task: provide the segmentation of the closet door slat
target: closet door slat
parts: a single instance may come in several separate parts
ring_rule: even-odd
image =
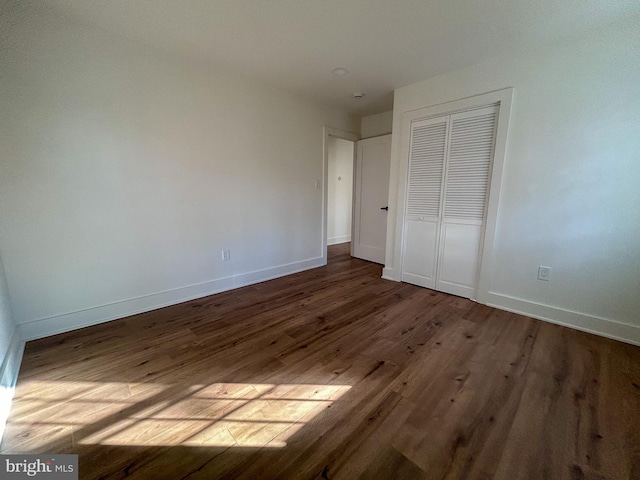
[[[418,124],[412,128],[409,168],[407,214],[413,216],[438,216],[440,210],[442,178],[443,174],[447,131],[447,123],[446,119],[437,123]]]
[[[452,115],[450,144],[444,200],[444,217],[449,218],[483,221],[490,169],[493,153],[497,107],[488,107],[477,111]]]

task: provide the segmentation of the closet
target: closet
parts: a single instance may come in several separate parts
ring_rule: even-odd
[[[404,220],[402,267],[402,281],[469,298],[475,298],[486,218],[487,203],[494,151],[499,104],[429,118],[411,121],[407,193]]]

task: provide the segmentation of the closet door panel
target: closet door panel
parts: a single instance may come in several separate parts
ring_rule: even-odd
[[[411,283],[428,288],[435,288],[436,280],[436,260],[438,224],[434,221],[407,221],[405,231],[406,237],[403,274],[403,281]]]
[[[446,169],[446,176],[444,200],[444,217],[454,219],[465,219],[481,221],[484,219],[489,177],[493,154],[495,122],[497,114],[497,107],[493,106],[473,111],[460,113],[451,115],[451,132],[449,154]]]
[[[442,228],[441,268],[439,272],[436,289],[468,298],[473,296],[475,289],[477,275],[478,257],[482,231],[482,225],[445,223]]]

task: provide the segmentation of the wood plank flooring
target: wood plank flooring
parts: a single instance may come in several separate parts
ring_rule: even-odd
[[[479,305],[471,301],[414,286],[382,280],[380,266],[351,258],[346,244],[331,247],[328,266],[147,313],[28,343],[1,452],[76,453],[80,455],[80,479],[215,479],[640,479],[640,348]]]

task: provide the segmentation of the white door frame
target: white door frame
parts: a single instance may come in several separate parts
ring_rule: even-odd
[[[323,171],[322,204],[322,247],[321,256],[323,265],[327,265],[327,248],[328,214],[328,176],[329,154],[329,136],[356,142],[360,139],[359,135],[353,132],[342,130],[327,126],[323,126]],[[356,150],[354,147],[353,156],[353,165],[355,169],[355,160]],[[353,214],[352,216],[352,239],[353,237]],[[353,197],[353,186],[352,188],[352,199]],[[353,200],[352,207],[353,209]],[[355,174],[354,179],[355,182]]]
[[[410,131],[411,122],[415,120],[444,115],[497,103],[499,104],[494,153],[483,238],[480,248],[480,257],[476,295],[476,300],[480,303],[487,304],[494,265],[494,242],[503,169],[506,152],[506,144],[513,93],[513,88],[504,89],[459,100],[412,110],[405,111],[402,116],[401,145],[401,161],[399,165],[395,231],[397,235],[393,255],[397,273],[392,277],[387,269],[385,278],[399,281],[402,277],[402,270],[404,251],[405,206],[408,181],[408,170]]]

